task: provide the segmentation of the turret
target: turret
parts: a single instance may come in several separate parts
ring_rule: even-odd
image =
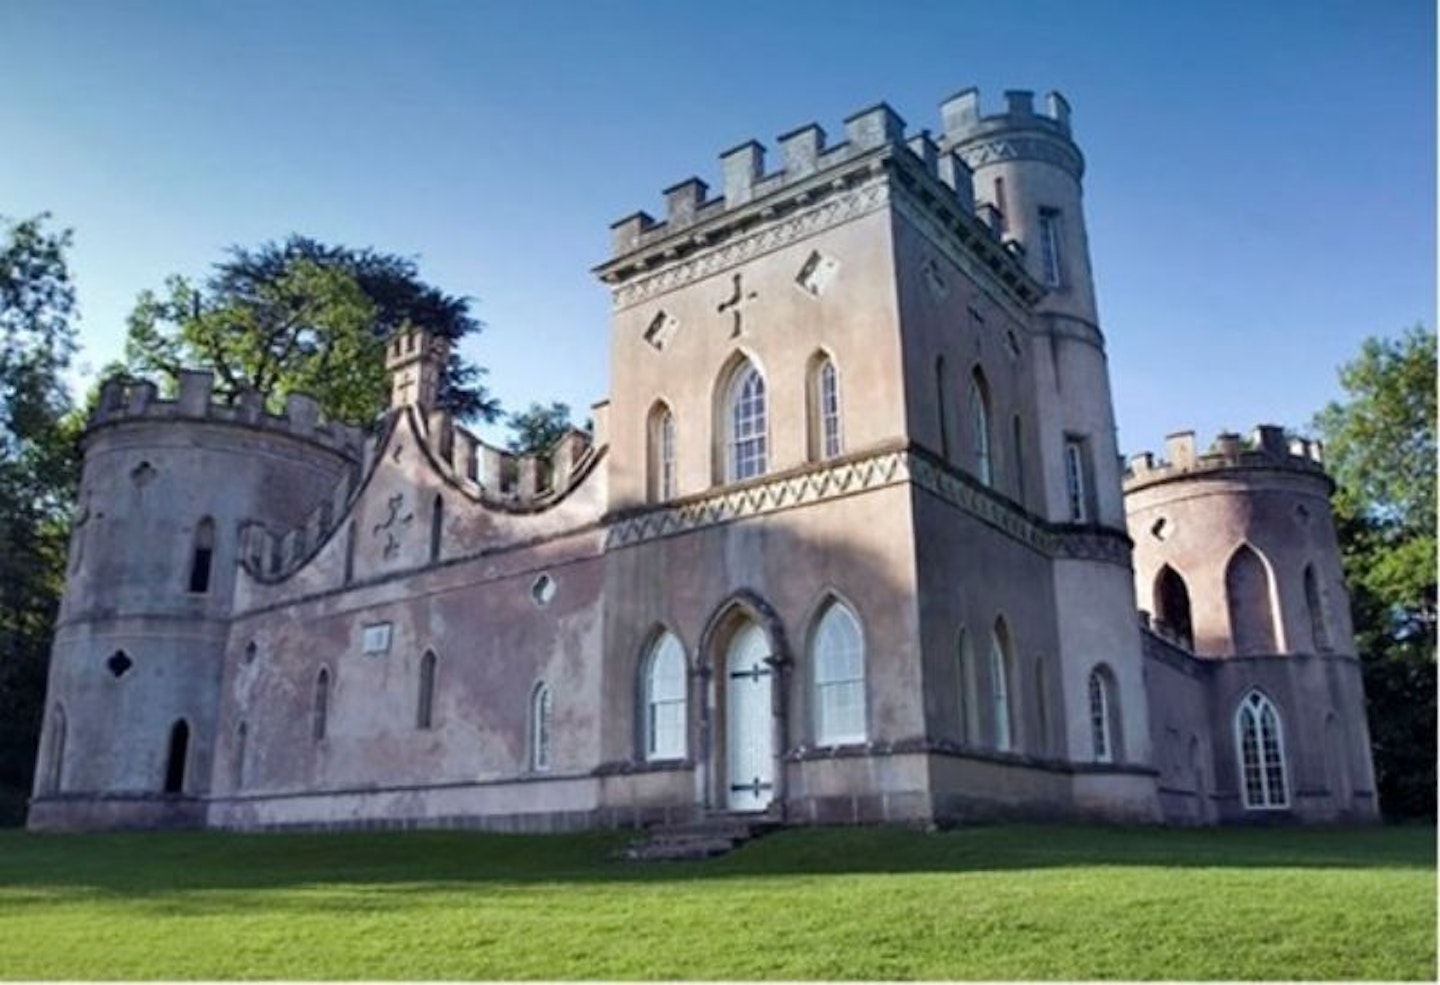
[[[392,377],[391,406],[397,408],[414,405],[424,413],[437,406],[449,353],[449,341],[424,329],[411,327],[396,333],[387,344],[385,367]]]
[[[268,415],[258,394],[246,394],[233,404],[216,403],[210,373],[183,372],[175,400],[159,399],[153,383],[108,381],[82,441],[84,460],[65,591],[54,645],[30,827],[44,829],[202,824],[202,797],[208,788],[219,684],[243,525],[256,521],[278,530],[298,524],[355,464],[359,431],[322,421],[313,399],[292,394],[283,415]]]

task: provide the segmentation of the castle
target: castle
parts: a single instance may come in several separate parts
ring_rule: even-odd
[[[1190,432],[1171,436],[1164,458],[1119,455],[1082,210],[1082,159],[1064,98],[1009,91],[1004,112],[984,116],[973,88],[943,103],[941,131],[911,134],[884,103],[849,116],[839,142],[813,124],[781,136],[774,167],[754,141],[721,154],[722,188],[692,177],[666,190],[663,219],[638,212],[613,226],[613,256],[595,271],[613,295],[611,398],[595,406],[593,436],[574,431],[543,456],[512,456],[485,444],[436,406],[445,343],[414,331],[387,344],[393,407],[370,432],[323,420],[302,394],[272,416],[255,396],[220,405],[206,373],[185,374],[172,401],[145,383],[108,382],[84,439],[84,468],[29,822],[33,829],[194,826],[234,829],[455,826],[535,831],[645,824],[735,812],[790,823],[942,823],[1015,817],[1092,818],[1184,824],[1375,819],[1377,811],[1362,688],[1319,448],[1270,426],[1201,449]]]

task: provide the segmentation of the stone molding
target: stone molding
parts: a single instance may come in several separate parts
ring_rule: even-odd
[[[613,289],[614,309],[622,310],[705,277],[730,269],[752,258],[883,208],[890,199],[888,183],[884,178],[873,178],[860,185],[828,198],[814,206],[795,213],[781,221],[732,238],[701,255],[667,266],[649,275],[639,276]]]
[[[958,145],[955,150],[972,170],[984,166],[1011,160],[1034,160],[1053,165],[1065,171],[1079,181],[1083,174],[1083,161],[1078,152],[1051,138],[1035,136],[1008,136],[986,139],[974,143]]]

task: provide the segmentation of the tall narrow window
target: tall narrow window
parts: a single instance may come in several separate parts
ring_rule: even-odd
[[[1000,213],[999,224],[999,231],[1002,236],[1008,232],[1008,225],[1005,186],[1003,177],[995,177],[994,182],[994,204]]]
[[[662,401],[652,408],[648,423],[648,456],[649,470],[648,491],[651,502],[663,502],[674,498],[677,494],[676,442],[675,420],[673,413]]]
[[[442,546],[444,504],[441,496],[437,493],[432,502],[430,533],[430,562],[433,563],[439,560]]]
[[[1022,421],[1020,416],[1017,414],[1012,417],[1012,467],[1014,474],[1014,488],[1016,501],[1023,506],[1025,502],[1024,447]]]
[[[1042,277],[1043,283],[1048,287],[1057,288],[1063,285],[1060,237],[1060,213],[1053,209],[1040,209],[1040,237]]]
[[[971,377],[968,400],[976,477],[987,486],[993,485],[993,466],[990,427],[990,412],[988,387],[983,374],[977,366]]]
[[[935,367],[935,394],[937,405],[937,414],[940,439],[940,450],[942,455],[948,462],[951,454],[949,431],[947,425],[947,417],[949,413],[950,397],[946,379],[946,366],[944,356],[936,358]]]
[[[957,697],[958,723],[957,737],[968,744],[976,744],[979,739],[979,729],[975,679],[976,671],[972,645],[968,632],[962,629],[959,635],[957,676],[958,680]]]
[[[1064,444],[1064,461],[1068,519],[1075,523],[1084,523],[1088,518],[1088,484],[1086,462],[1087,457],[1084,439],[1067,435]]]
[[[1189,592],[1184,580],[1170,565],[1163,565],[1157,576],[1154,591],[1154,612],[1157,628],[1164,635],[1168,635],[1185,648],[1193,650],[1194,640]]]
[[[419,670],[416,725],[418,729],[424,730],[432,728],[436,679],[437,659],[434,651],[427,651],[422,658]]]
[[[173,724],[170,736],[164,785],[163,789],[165,793],[176,794],[184,792],[190,732],[188,724],[182,719]]]
[[[198,523],[195,531],[192,561],[189,578],[189,592],[199,594],[209,592],[215,537],[215,523],[210,517],[205,517]]]
[[[1114,759],[1115,753],[1112,728],[1112,712],[1113,700],[1111,678],[1108,668],[1096,667],[1091,672],[1088,679],[1089,714],[1092,740],[1092,759],[1099,763],[1111,763]]]
[[[822,746],[864,741],[866,736],[865,709],[865,664],[863,639],[859,623],[848,607],[838,602],[830,602],[818,622],[812,639],[811,652],[815,691],[814,708],[815,741]]]
[[[51,720],[51,735],[47,775],[47,788],[49,792],[56,793],[63,791],[65,752],[67,733],[67,722],[63,705],[56,704],[53,710]]]
[[[1036,658],[1034,665],[1034,682],[1036,718],[1035,733],[1036,743],[1035,752],[1041,755],[1049,754],[1049,722],[1045,665],[1043,658]]]
[[[1010,700],[1010,659],[1008,633],[1003,621],[998,619],[991,637],[990,660],[991,695],[994,748],[1001,751],[1009,751],[1013,746],[1012,723]]]
[[[345,548],[343,581],[347,585],[353,581],[354,574],[357,534],[356,522],[352,520],[347,526]]]
[[[1244,806],[1248,809],[1274,809],[1287,807],[1289,803],[1282,726],[1278,713],[1272,703],[1261,692],[1252,690],[1241,702],[1235,715],[1235,738],[1240,769]]]
[[[843,450],[838,372],[832,360],[823,353],[812,359],[807,385],[809,409],[808,429],[810,460],[817,461],[837,457]]]
[[[1328,652],[1331,648],[1330,636],[1322,591],[1313,564],[1306,564],[1303,577],[1305,597],[1311,625],[1314,647],[1317,652]]]
[[[539,772],[548,771],[551,765],[551,727],[552,705],[551,692],[547,684],[542,682],[536,686],[532,694],[530,712],[530,766],[533,771]]]
[[[243,720],[238,723],[236,730],[235,746],[233,764],[233,786],[236,791],[244,789],[246,782],[246,763],[248,736],[248,723]]]
[[[1274,654],[1277,649],[1269,572],[1261,556],[1247,544],[1242,544],[1234,553],[1226,567],[1225,578],[1226,596],[1230,619],[1233,652],[1238,655],[1253,655]]]
[[[757,369],[747,361],[742,363],[735,371],[728,387],[725,405],[727,465],[726,478],[730,482],[741,481],[763,475],[767,470],[767,448],[768,434],[765,381]]]
[[[683,759],[686,753],[686,697],[687,679],[685,654],[679,641],[673,634],[666,632],[652,646],[644,664],[643,684],[645,716],[645,756],[647,760],[664,760]]]
[[[312,721],[312,739],[317,742],[324,740],[327,736],[330,683],[330,674],[327,668],[322,668],[317,675],[313,698]]]

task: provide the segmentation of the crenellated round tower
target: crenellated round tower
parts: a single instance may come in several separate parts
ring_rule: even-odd
[[[160,400],[152,383],[107,382],[82,442],[84,462],[66,581],[52,657],[41,746],[29,826],[38,829],[202,824],[202,795],[208,790],[218,696],[242,527],[257,523],[276,530],[295,526],[317,507],[357,463],[361,438],[357,429],[321,422],[314,400],[293,394],[281,416],[267,414],[257,394],[229,406],[212,401],[213,378],[207,373],[183,373],[175,400]]]

